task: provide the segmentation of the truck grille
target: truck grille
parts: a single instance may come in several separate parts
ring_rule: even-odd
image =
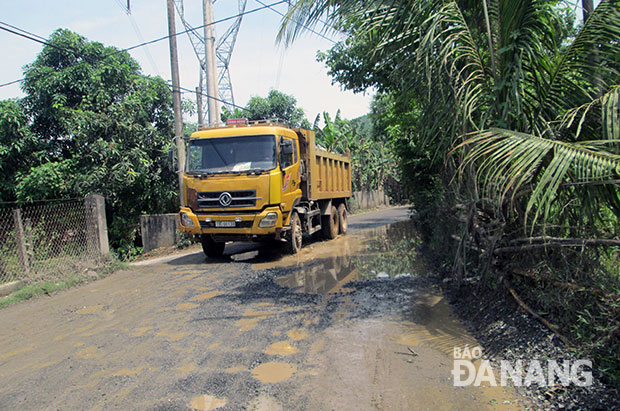
[[[236,191],[220,191],[198,192],[197,197],[198,209],[207,208],[217,208],[240,207],[249,207],[256,206],[256,200],[262,199],[256,196],[256,190],[238,190]]]

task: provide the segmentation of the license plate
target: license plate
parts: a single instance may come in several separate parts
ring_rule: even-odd
[[[234,227],[236,226],[235,221],[215,221],[215,227]]]

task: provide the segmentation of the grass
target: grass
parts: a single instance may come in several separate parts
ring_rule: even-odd
[[[26,285],[18,290],[0,300],[0,308],[1,308],[45,294],[50,294],[76,286],[91,281],[90,277],[84,273],[71,273],[58,280],[48,280]],[[122,269],[126,269],[128,265],[114,258],[110,258],[103,266],[99,267],[98,276],[102,278],[114,272]]]

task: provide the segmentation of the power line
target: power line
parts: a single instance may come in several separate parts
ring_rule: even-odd
[[[132,50],[146,45],[155,43],[160,41],[165,40],[172,36],[177,36],[185,34],[191,31],[194,31],[208,26],[213,25],[237,18],[245,15],[254,13],[258,11],[263,10],[286,2],[289,0],[282,0],[260,7],[218,20],[214,21],[211,23],[198,26],[193,26],[186,30],[169,35],[142,43],[134,46],[129,47],[119,51],[119,52]]]
[[[124,49],[120,49],[103,56],[102,59],[124,52],[132,50],[167,39],[173,36],[177,36],[185,34],[190,31],[197,30],[208,26],[209,25],[213,25],[237,18],[244,15],[251,14],[286,2],[289,0],[282,0],[260,7],[218,20],[214,21],[211,23],[193,27],[186,30],[145,42]],[[0,29],[2,29],[37,42],[57,49],[71,52],[72,53],[76,53],[74,51],[51,44],[46,41],[39,40],[31,36],[14,31],[0,26]],[[0,84],[0,88],[20,82],[24,81],[25,77],[21,79],[2,84]]]
[[[26,34],[25,30],[17,29],[23,32],[17,31],[6,27],[0,26],[0,29],[19,36],[44,45],[60,50],[65,51],[71,51],[69,50],[55,45],[48,42],[35,37],[28,34]],[[7,23],[0,22],[2,25]],[[36,36],[39,37],[41,36]]]
[[[35,37],[43,38],[35,34],[11,25],[0,21],[0,23],[8,26],[28,34],[22,34],[16,31],[0,26],[0,29],[2,29],[29,39],[49,46],[63,51],[67,51],[75,53],[75,50],[70,50],[65,48],[59,47],[46,41],[41,40],[37,40]],[[202,96],[227,104],[239,109],[243,109],[245,108],[225,101],[216,97],[200,92]],[[0,85],[0,87],[18,83],[25,79],[20,79],[11,82]],[[182,87],[177,87],[185,92],[195,93],[195,91]],[[170,84],[166,83],[173,91],[175,89]],[[117,52],[104,56],[104,58],[116,53]]]
[[[47,41],[47,39],[43,37],[20,28],[12,25],[8,23],[0,21],[0,24],[2,24],[11,28],[22,32],[26,34],[37,38],[43,41]]]
[[[1,84],[0,83],[0,88],[3,87],[19,83],[25,80],[26,79],[22,79],[24,78],[20,79],[5,83]]]
[[[134,31],[140,42],[144,42],[145,41],[143,37],[142,33],[136,21],[131,13],[129,6],[129,2],[125,6],[121,0],[115,0],[117,4],[118,4],[128,17]],[[154,71],[157,75],[161,75],[160,74],[159,70],[152,56],[148,47],[145,47],[145,54]]]
[[[200,94],[204,97],[215,100],[228,105],[244,110],[246,108],[232,103],[228,102],[217,97],[211,96],[201,91],[198,93]],[[180,86],[177,88],[183,92],[181,93],[190,93],[195,94],[196,90],[187,89],[187,88]],[[168,84],[169,87],[173,90],[175,90],[173,86]]]

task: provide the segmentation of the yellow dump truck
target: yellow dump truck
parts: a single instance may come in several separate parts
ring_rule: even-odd
[[[179,212],[181,230],[200,237],[205,255],[214,258],[223,255],[226,241],[269,241],[284,242],[289,253],[296,253],[302,248],[302,235],[321,231],[325,238],[331,239],[347,232],[347,216],[346,199],[351,196],[351,157],[325,151],[316,145],[314,131],[304,129],[292,129],[276,119],[251,122],[244,119],[234,119],[221,126],[202,129],[192,134],[189,140],[185,172],[183,181],[185,201]]]

